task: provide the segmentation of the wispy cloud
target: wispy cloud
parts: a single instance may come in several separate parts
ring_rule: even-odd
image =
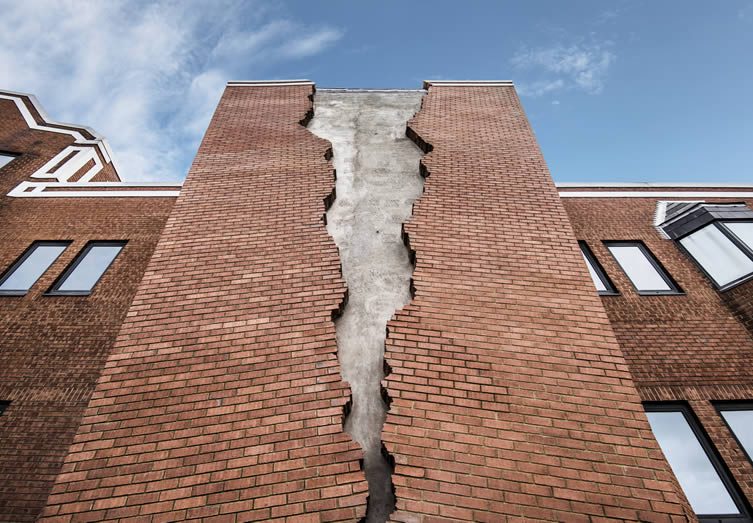
[[[258,77],[275,64],[307,57],[324,51],[344,35],[339,29],[326,26],[309,27],[277,13],[264,1],[216,0],[212,2],[162,0],[154,3],[141,0],[115,0],[83,3],[54,0],[0,0],[0,88],[35,93],[54,119],[89,125],[109,138],[122,177],[129,180],[146,179],[175,180],[183,177],[227,80]]]
[[[511,64],[524,75],[524,81],[519,83],[519,91],[525,96],[540,96],[555,91],[566,89],[576,89],[591,94],[600,94],[604,87],[608,71],[616,58],[608,41],[603,43],[583,43],[568,45],[555,45],[550,47],[522,48],[512,57]]]

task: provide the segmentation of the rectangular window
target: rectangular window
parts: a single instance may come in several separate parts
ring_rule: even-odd
[[[723,465],[688,407],[682,404],[647,404],[646,408],[648,419],[655,437],[680,484],[694,511],[701,521],[747,521],[748,516],[740,495]]]
[[[0,279],[0,294],[11,295],[24,295],[64,251],[70,242],[38,241],[33,243],[7,271]]]
[[[612,295],[617,294],[616,289],[602,267],[585,241],[578,241],[584,259],[590,275],[597,290],[600,295]]]
[[[715,406],[737,440],[750,461],[753,462],[753,402],[718,402]]]
[[[10,402],[8,401],[0,401],[0,415],[2,415],[2,414],[10,404]]]
[[[12,154],[4,153],[0,152],[0,169],[14,160],[17,156]]]
[[[634,241],[624,242],[605,242],[609,250],[637,290],[639,294],[677,294],[681,292],[678,286],[669,276],[642,242]]]
[[[55,283],[48,294],[59,295],[88,295],[120,252],[126,242],[122,241],[93,241],[88,243]]]
[[[680,239],[679,242],[720,289],[737,282],[753,273],[753,259],[720,227],[716,223],[712,223]],[[745,226],[753,226],[753,223],[743,222],[738,223],[730,222],[725,225],[738,237],[751,239],[752,234],[750,228]]]

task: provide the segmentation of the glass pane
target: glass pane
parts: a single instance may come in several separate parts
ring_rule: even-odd
[[[14,156],[2,154],[0,152],[0,168],[4,167],[6,165],[15,159],[16,157]]]
[[[23,261],[5,280],[0,286],[0,290],[5,291],[27,291],[52,264],[66,248],[68,244],[61,244],[57,245],[36,245],[33,250]]]
[[[671,291],[672,289],[645,255],[641,248],[631,245],[610,245],[608,247],[620,265],[639,291]]]
[[[597,291],[606,291],[607,289],[604,283],[599,276],[597,272],[596,272],[587,256],[582,252],[583,257]]]
[[[664,454],[696,514],[738,514],[739,512],[734,502],[682,412],[648,412],[647,415],[654,434]]]
[[[725,225],[744,243],[750,248],[753,249],[753,222],[725,222]]]
[[[120,245],[94,245],[82,256],[84,256],[62,283],[58,286],[56,290],[61,291],[90,291],[118,254],[123,247]]]
[[[749,258],[728,238],[713,224],[705,227],[681,239],[680,243],[709,274],[719,286],[723,286],[753,272],[753,261]]]
[[[722,415],[749,456],[753,459],[753,410],[729,410],[722,411]]]

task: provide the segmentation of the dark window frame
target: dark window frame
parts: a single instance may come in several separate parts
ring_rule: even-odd
[[[683,290],[652,252],[645,244],[642,240],[603,240],[603,242],[615,262],[620,268],[630,282],[633,288],[639,295],[646,296],[678,296],[685,295]],[[666,291],[652,290],[640,290],[609,247],[611,246],[625,246],[638,247],[646,258],[656,270],[660,276],[671,289]]]
[[[617,296],[620,294],[613,282],[607,274],[605,270],[596,257],[593,251],[585,240],[577,240],[581,251],[599,278],[607,290],[602,291],[597,289],[597,293],[601,296]]]
[[[718,414],[733,437],[738,446],[750,463],[753,465],[753,458],[742,444],[737,435],[722,414],[722,411],[749,411],[753,412],[753,400],[721,400],[712,402]]]
[[[79,252],[72,261],[55,281],[50,288],[45,294],[47,296],[88,296],[92,294],[95,288],[104,276],[116,261],[125,248],[128,240],[90,240]],[[89,291],[62,291],[58,289],[82,261],[94,246],[121,246],[120,250],[94,283]]]
[[[724,461],[689,404],[683,401],[671,401],[667,402],[643,402],[645,412],[681,412],[692,432],[695,436],[736,506],[741,513],[735,515],[725,514],[695,514],[701,523],[752,523],[751,515],[753,512],[748,502]]]
[[[25,296],[38,282],[72,243],[72,240],[35,240],[0,276],[0,285],[2,285],[31,255],[39,246],[51,245],[60,246],[65,246],[64,249],[27,290],[0,290],[0,296]]]
[[[711,283],[714,288],[720,292],[724,292],[740,285],[741,284],[753,279],[753,272],[743,276],[724,285],[720,285],[679,241],[684,238],[693,234],[701,230],[706,227],[713,226],[717,227],[731,242],[749,258],[753,261],[753,249],[745,244],[741,239],[725,226],[725,223],[753,223],[753,220],[746,219],[740,220],[715,220],[701,227],[676,238],[674,241],[679,248],[693,263]]]

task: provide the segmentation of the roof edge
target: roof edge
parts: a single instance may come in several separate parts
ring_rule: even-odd
[[[514,86],[513,80],[423,80],[423,87],[427,90],[431,87],[486,87],[509,86]]]
[[[264,87],[279,86],[302,85],[314,85],[313,81],[306,79],[288,79],[286,80],[236,80],[228,81],[226,85],[236,87],[240,86],[247,87]]]
[[[115,172],[119,177],[118,171],[112,159],[113,155],[107,139],[100,133],[87,126],[56,121],[50,118],[35,95],[31,94],[0,89],[0,97],[14,101],[29,128],[33,129],[70,135],[75,138],[77,144],[92,145],[98,148],[105,162],[112,164]],[[38,124],[26,106],[26,102],[34,109],[42,120],[42,124]],[[90,140],[78,131],[83,131],[94,138]]]

